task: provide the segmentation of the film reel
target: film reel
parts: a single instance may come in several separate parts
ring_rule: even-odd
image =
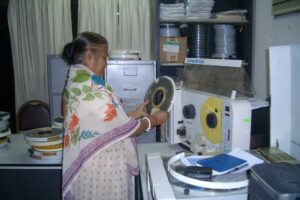
[[[172,78],[171,78],[167,76],[164,76],[157,78],[149,87],[144,100],[148,100],[149,102],[146,107],[147,112],[150,114],[154,111],[156,110],[160,110],[164,111],[169,112],[173,103],[174,99],[175,84]]]
[[[201,108],[201,112],[200,121],[205,137],[213,144],[217,144],[221,143],[221,138],[222,128],[221,130],[222,123],[221,119],[222,115],[221,116],[222,110],[222,100],[219,98],[215,97],[211,97],[206,100]]]

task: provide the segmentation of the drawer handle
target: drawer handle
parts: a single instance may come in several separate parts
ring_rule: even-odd
[[[125,88],[122,90],[127,91],[137,91],[137,88]]]

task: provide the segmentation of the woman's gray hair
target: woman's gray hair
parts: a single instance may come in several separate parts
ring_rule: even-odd
[[[65,45],[62,55],[65,60],[66,60],[68,64],[82,64],[85,53],[88,49],[94,50],[97,48],[102,47],[107,48],[108,44],[107,40],[101,35],[97,33],[91,32],[82,32],[71,42]]]

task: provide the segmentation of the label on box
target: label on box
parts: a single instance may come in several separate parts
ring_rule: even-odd
[[[163,43],[163,51],[166,52],[179,53],[180,45],[178,41],[167,41]]]

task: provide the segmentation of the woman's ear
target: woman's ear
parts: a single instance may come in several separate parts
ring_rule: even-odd
[[[89,67],[90,67],[90,66],[92,63],[92,55],[91,51],[87,51],[84,57],[84,63],[83,64]]]

